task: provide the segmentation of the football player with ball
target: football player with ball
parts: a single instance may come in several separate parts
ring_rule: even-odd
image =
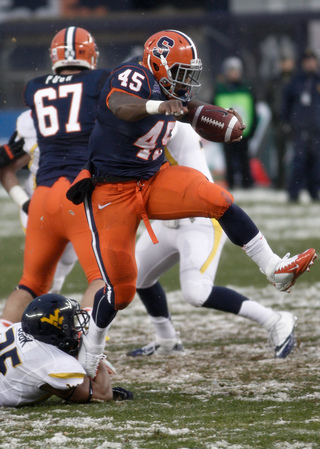
[[[295,345],[294,329],[296,319],[293,314],[285,311],[276,311],[244,296],[233,289],[214,285],[215,278],[223,248],[227,238],[218,222],[211,218],[196,217],[198,218],[163,221],[157,220],[152,223],[152,227],[159,240],[158,245],[153,245],[145,229],[136,244],[136,256],[138,271],[137,292],[147,311],[156,334],[154,341],[140,348],[130,351],[127,355],[131,357],[157,355],[165,356],[185,354],[183,345],[172,323],[165,292],[159,282],[159,277],[178,262],[180,263],[179,269],[182,298],[192,306],[205,308],[218,310],[247,318],[263,327],[268,333],[268,339],[276,358],[286,358],[291,352]],[[199,170],[212,182],[212,177],[207,164],[205,154],[198,135],[188,124],[177,122],[166,150],[167,159],[173,164],[185,165]]]
[[[135,254],[136,233],[141,220],[143,220],[153,242],[157,244],[157,238],[151,227],[149,219],[167,220],[194,217],[215,218],[231,241],[242,248],[279,291],[288,291],[300,275],[309,269],[316,257],[315,249],[309,249],[297,256],[281,258],[273,252],[265,238],[247,214],[235,204],[232,195],[223,188],[211,182],[199,171],[189,167],[171,165],[165,161],[164,149],[170,138],[177,119],[194,122],[194,115],[188,119],[189,110],[200,115],[206,104],[194,98],[200,87],[199,79],[202,67],[195,44],[185,33],[172,30],[165,30],[152,35],[145,44],[142,64],[124,63],[117,67],[108,79],[101,93],[96,122],[89,141],[90,157],[86,168],[82,170],[67,193],[68,198],[76,203],[84,202],[87,219],[92,233],[92,247],[106,286],[96,293],[88,333],[79,352],[79,358],[89,376],[94,377],[105,345],[105,336],[118,311],[128,306],[136,293],[137,268]],[[233,111],[242,129],[241,118]],[[211,115],[208,119],[217,121],[216,117]]]

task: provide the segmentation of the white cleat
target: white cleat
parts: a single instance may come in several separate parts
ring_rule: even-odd
[[[269,335],[268,337],[270,346],[274,349],[276,358],[286,358],[290,354],[293,349],[295,344],[294,329],[296,324],[297,318],[292,314],[288,312],[283,311],[281,312],[275,312],[264,325],[263,327],[268,331]]]
[[[184,347],[181,341],[177,335],[177,338],[171,339],[163,339],[156,337],[156,341],[154,341],[147,345],[135,350],[133,350],[127,353],[127,356],[131,357],[146,356],[154,355],[158,356],[181,355],[185,355]]]
[[[90,346],[86,335],[82,334],[82,343],[79,351],[78,360],[84,368],[88,376],[93,379],[96,377],[100,361],[106,357],[100,352],[96,353],[94,348],[90,348]]]
[[[282,259],[277,263],[276,267],[273,267],[270,272],[267,268],[266,274],[269,281],[280,291],[285,291],[290,292],[290,288],[294,285],[298,277],[304,273],[305,271],[309,271],[315,260],[317,256],[315,249],[309,249],[304,252],[300,254],[294,256],[290,258],[290,252]]]

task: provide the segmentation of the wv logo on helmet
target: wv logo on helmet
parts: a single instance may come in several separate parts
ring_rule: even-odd
[[[163,36],[158,40],[157,45],[153,50],[153,55],[158,58],[159,58],[159,60],[162,55],[166,59],[172,47],[173,47],[175,43],[173,39],[169,38],[170,37]]]
[[[59,329],[63,328],[62,327],[62,323],[64,319],[63,315],[59,317],[59,314],[60,310],[58,309],[56,309],[53,316],[51,313],[49,316],[49,318],[44,317],[39,320],[43,322],[49,322],[47,323],[51,324]]]

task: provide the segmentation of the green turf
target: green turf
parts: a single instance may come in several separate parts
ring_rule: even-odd
[[[11,424],[6,423],[6,435],[2,437],[2,445],[9,444],[12,439],[18,437],[26,445],[18,447],[36,448],[48,444],[48,439],[54,438],[62,440],[64,448],[82,448],[113,447],[127,449],[134,447],[141,448],[165,448],[169,449],[186,448],[256,448],[295,448],[320,447],[320,425],[318,419],[313,419],[320,414],[320,403],[315,400],[301,400],[298,404],[294,402],[294,391],[289,401],[276,402],[268,400],[255,401],[253,393],[229,393],[217,394],[209,398],[200,394],[194,395],[184,391],[168,391],[164,388],[159,391],[154,392],[148,383],[139,383],[127,386],[135,391],[135,400],[128,402],[82,405],[64,405],[56,399],[51,399],[45,404],[10,411]],[[300,392],[307,396],[313,389],[309,387]],[[7,417],[4,411],[2,419]],[[86,415],[90,421],[86,424]],[[111,444],[103,446],[107,441]]]
[[[183,302],[172,303],[172,314],[178,325],[188,356],[179,360],[146,358],[129,360],[124,354],[151,335],[142,307],[120,312],[111,330],[108,351],[119,372],[112,382],[132,390],[135,396],[134,401],[80,405],[67,404],[54,397],[45,403],[19,409],[0,409],[0,449],[36,449],[46,447],[50,449],[155,449],[311,449],[320,448],[319,317],[320,298],[318,292],[320,277],[317,262],[298,284],[296,292],[290,295],[275,292],[255,265],[241,250],[227,243],[223,252],[216,279],[216,285],[233,285],[263,301],[265,305],[293,310],[299,317],[298,347],[290,359],[276,362],[268,350],[265,334],[251,323],[220,313],[208,316],[214,320],[208,328],[205,309],[195,311],[188,305],[184,308]],[[0,237],[1,250],[0,257],[1,298],[6,298],[19,279],[22,267],[23,239],[22,235]],[[320,251],[320,236],[300,239],[283,234],[283,238],[273,238],[273,232],[266,226],[265,231],[271,246],[282,256],[288,251],[294,254],[312,246]],[[270,201],[271,211],[261,206],[261,202],[243,203],[263,227],[265,222],[272,223],[279,218],[279,203]],[[81,294],[86,286],[86,280],[78,264],[66,280],[63,292],[67,294]],[[286,205],[280,205],[284,219],[289,216],[289,225],[294,226],[295,218],[303,221],[308,215],[308,206],[293,209]],[[166,291],[173,292],[179,289],[179,267],[176,266],[161,278]],[[320,216],[320,208],[313,207],[313,220]],[[313,223],[306,224],[306,234],[313,230]],[[8,204],[3,198],[0,204]]]

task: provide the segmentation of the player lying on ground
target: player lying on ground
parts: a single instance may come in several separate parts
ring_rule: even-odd
[[[184,348],[176,332],[171,319],[165,293],[158,280],[162,274],[180,261],[180,281],[183,298],[193,306],[213,309],[235,314],[249,319],[264,327],[268,331],[270,344],[275,352],[275,358],[286,358],[293,349],[295,340],[294,335],[295,318],[291,313],[283,311],[277,312],[245,297],[239,293],[226,287],[214,286],[215,277],[226,236],[218,222],[214,219],[198,218],[167,221],[153,221],[152,227],[159,241],[158,245],[153,245],[146,230],[141,235],[136,246],[136,258],[138,271],[137,286],[137,293],[145,306],[156,333],[155,341],[141,348],[131,351],[127,355],[134,357],[138,356],[184,354]],[[176,164],[188,166],[198,169],[212,182],[212,178],[198,134],[187,124],[177,122],[173,132],[173,136],[167,145],[166,154],[172,165]],[[212,333],[216,332],[213,327]]]
[[[217,219],[228,237],[236,245],[241,247],[280,291],[289,290],[299,275],[308,270],[316,256],[314,248],[292,258],[281,258],[274,253],[257,227],[244,211],[233,203],[233,197],[228,191],[210,181],[199,171],[188,167],[172,166],[165,162],[164,149],[169,140],[177,118],[184,118],[188,111],[204,104],[192,97],[192,92],[200,87],[198,80],[202,67],[195,45],[189,37],[179,31],[165,30],[150,37],[146,42],[142,64],[125,63],[117,67],[108,79],[101,93],[96,122],[90,137],[89,146],[91,154],[87,167],[78,176],[68,192],[68,198],[78,204],[84,200],[87,218],[92,234],[92,247],[106,286],[96,293],[88,333],[79,352],[79,359],[90,376],[94,376],[105,345],[105,335],[118,310],[128,307],[136,292],[137,269],[135,257],[136,232],[142,218],[155,244],[157,239],[152,230],[149,219],[177,219],[200,216]],[[92,180],[95,186],[92,190]]]
[[[89,379],[80,363],[76,359],[81,342],[82,335],[89,321],[89,316],[79,305],[76,301],[57,294],[45,294],[33,300],[27,307],[22,317],[22,321],[11,326],[0,338],[0,406],[19,406],[26,405],[41,401],[55,395],[67,401],[79,403],[87,403],[93,400],[109,401],[113,399],[133,399],[132,393],[119,387],[112,389],[108,369],[101,359],[95,379]]]

